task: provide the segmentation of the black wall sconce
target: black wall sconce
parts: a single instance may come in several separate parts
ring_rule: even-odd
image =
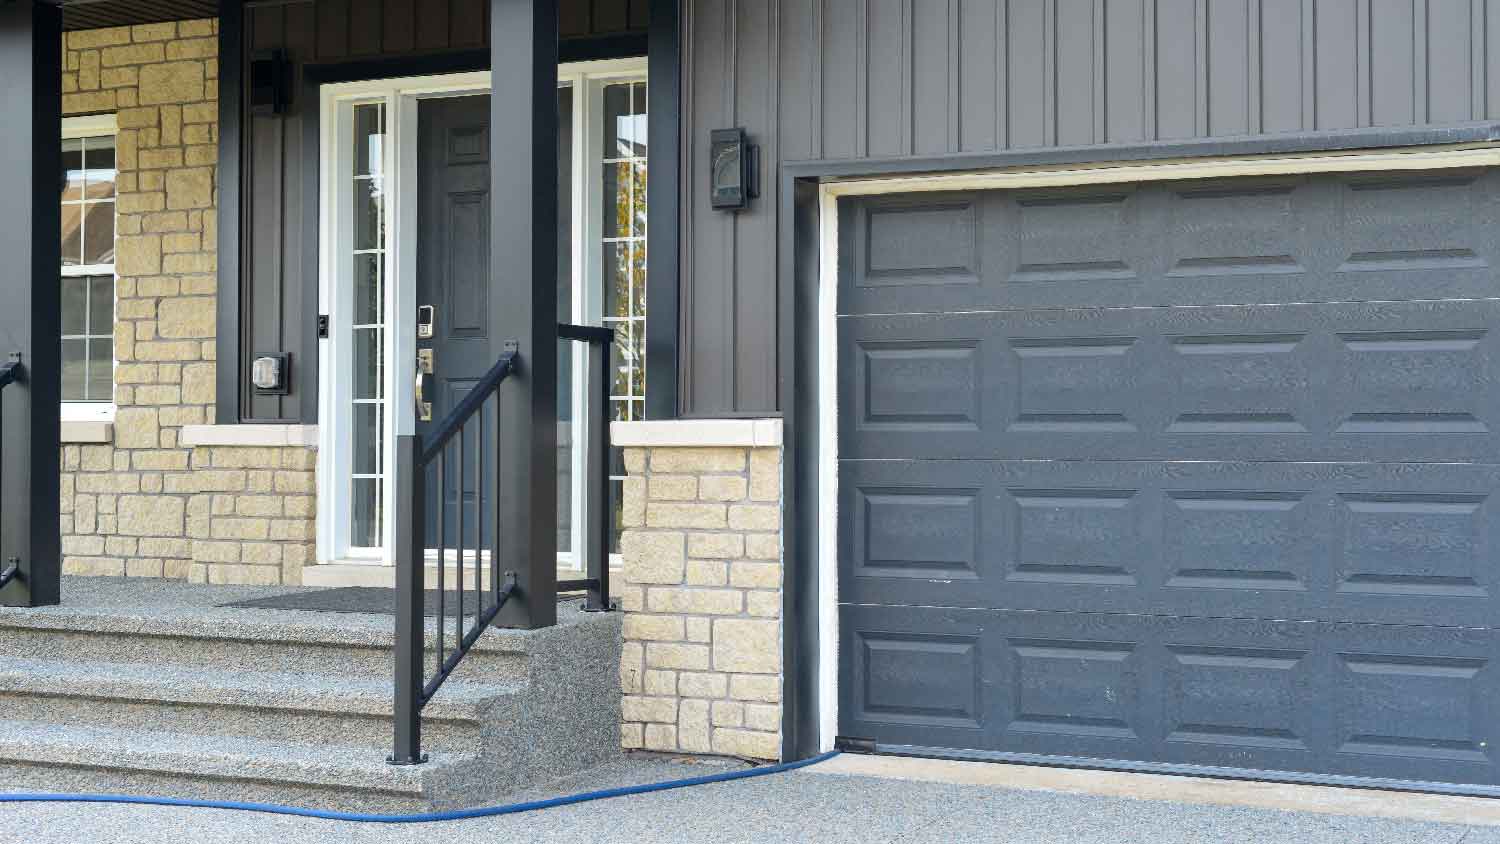
[[[253,115],[283,115],[290,103],[292,84],[292,67],[285,50],[273,49],[253,52],[249,65],[249,105]]]
[[[711,207],[723,210],[740,210],[748,207],[750,200],[758,197],[759,169],[759,147],[748,143],[744,128],[712,130],[710,134],[710,151]]]

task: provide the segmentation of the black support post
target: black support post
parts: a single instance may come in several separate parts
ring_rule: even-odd
[[[585,488],[586,497],[587,577],[596,583],[588,591],[585,608],[593,612],[610,609],[609,582],[609,550],[613,511],[610,507],[609,454],[610,448],[609,425],[611,386],[606,367],[613,342],[607,341],[587,345],[588,384],[592,394],[587,402],[589,442],[587,446]]]
[[[55,5],[29,0],[0,3],[0,145],[0,255],[5,259],[0,275],[0,362],[18,360],[20,377],[0,393],[0,570],[15,565],[17,573],[0,591],[0,604],[15,606],[51,605],[60,601],[59,453],[60,449],[60,302],[61,12]]]
[[[421,753],[420,693],[423,688],[425,569],[425,466],[418,466],[417,455],[421,442],[416,435],[401,435],[396,440],[396,460],[398,476],[409,480],[399,486],[392,510],[395,521],[396,628],[394,662],[394,750],[388,762],[399,765],[419,764],[427,760]]]
[[[651,257],[647,281],[649,309],[646,327],[646,365],[650,375],[645,393],[647,419],[676,419],[679,414],[680,276],[681,254],[680,229],[682,162],[680,0],[649,0],[648,49],[648,208],[652,224],[647,227],[647,251]]]
[[[557,348],[556,292],[557,278],[557,78],[558,44],[557,0],[490,0],[492,93],[491,150],[490,308],[497,358],[508,341],[516,343],[519,361],[514,375],[502,385],[498,445],[506,472],[499,477],[501,569],[517,575],[516,600],[505,603],[497,622],[505,627],[543,628],[556,622]]]

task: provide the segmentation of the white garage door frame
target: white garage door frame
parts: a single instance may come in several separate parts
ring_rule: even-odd
[[[1022,167],[961,173],[844,179],[819,185],[818,324],[816,347],[819,389],[817,419],[819,451],[816,457],[818,577],[818,743],[822,751],[834,750],[838,721],[839,626],[838,621],[838,434],[837,295],[839,259],[838,202],[843,197],[946,191],[969,191],[1078,186],[1174,180],[1361,172],[1423,171],[1500,165],[1500,143],[1485,143],[1412,146],[1330,152],[1167,159],[1141,162],[1106,162],[1061,166]]]

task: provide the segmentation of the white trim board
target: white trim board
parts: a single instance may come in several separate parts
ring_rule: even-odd
[[[819,382],[817,423],[820,446],[817,460],[819,584],[818,625],[819,744],[823,751],[833,750],[838,722],[838,441],[837,283],[839,258],[837,201],[840,197],[942,191],[965,191],[1074,186],[1172,180],[1351,172],[1420,171],[1500,165],[1500,142],[1278,155],[1234,156],[1137,162],[1102,162],[1080,165],[1023,167],[963,173],[840,179],[819,186],[819,256],[817,361]]]
[[[782,419],[706,419],[618,422],[611,423],[611,445],[618,447],[779,447],[782,443]]]

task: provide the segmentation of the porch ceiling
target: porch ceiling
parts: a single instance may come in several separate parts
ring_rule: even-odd
[[[179,20],[214,17],[218,15],[218,0],[62,0],[63,28],[68,31]]]

